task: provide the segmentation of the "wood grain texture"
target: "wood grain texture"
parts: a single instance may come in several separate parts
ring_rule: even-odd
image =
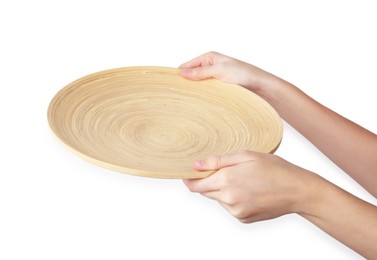
[[[212,155],[231,153],[248,149],[261,152],[274,152],[280,143],[283,130],[279,116],[269,104],[253,93],[237,85],[227,84],[214,79],[199,81],[190,81],[181,77],[177,69],[160,67],[128,67],[104,71],[92,74],[73,82],[58,92],[52,100],[48,109],[48,120],[53,133],[70,149],[88,161],[109,169],[134,175],[161,178],[180,178],[185,179],[206,177],[213,172],[195,172],[191,166],[193,161]]]

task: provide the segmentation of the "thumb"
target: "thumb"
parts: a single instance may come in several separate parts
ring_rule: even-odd
[[[200,160],[196,161],[192,164],[193,168],[198,171],[217,170],[222,168],[231,166],[245,162],[255,160],[256,155],[257,153],[256,152],[248,151],[244,151],[238,153],[221,155],[217,156],[211,156],[205,159]]]
[[[193,80],[201,80],[210,78],[215,77],[215,74],[214,65],[209,65],[211,66],[204,66],[192,68],[181,68],[180,71],[182,76],[188,79]]]

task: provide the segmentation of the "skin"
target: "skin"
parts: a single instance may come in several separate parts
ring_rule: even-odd
[[[285,214],[296,213],[308,220],[333,237],[368,259],[374,259],[377,255],[377,207],[356,197],[324,179],[318,175],[288,162],[279,156],[248,151],[209,157],[193,163],[193,168],[199,171],[216,170],[214,174],[204,179],[186,180],[184,182],[190,191],[199,193],[218,202],[235,217],[244,223],[250,223],[275,218]],[[214,52],[209,52],[181,65],[180,70],[183,77],[192,80],[201,80],[209,78],[216,78],[225,82],[240,85],[262,97],[274,107],[282,118],[302,134],[335,163],[360,184],[373,196],[377,198],[377,136],[320,104],[290,83],[248,63]]]

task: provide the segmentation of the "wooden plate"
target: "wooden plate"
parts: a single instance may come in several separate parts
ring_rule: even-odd
[[[269,104],[253,93],[237,85],[227,84],[214,79],[199,81],[190,81],[180,77],[178,69],[159,67],[127,67],[95,73],[77,80],[62,89],[51,101],[48,111],[48,120],[53,133],[69,148],[88,161],[109,169],[135,175],[160,178],[201,178],[209,175],[213,172],[195,172],[191,166],[193,161],[212,155],[237,152],[247,149],[262,152],[274,152],[282,139],[282,124],[279,116]]]

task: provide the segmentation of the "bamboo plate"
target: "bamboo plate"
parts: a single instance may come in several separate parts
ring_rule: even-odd
[[[198,172],[194,171],[191,166],[193,161],[212,155],[237,152],[247,149],[262,152],[275,152],[282,138],[282,125],[279,116],[267,102],[251,92],[237,85],[227,84],[214,79],[199,81],[190,81],[180,77],[178,69],[159,67],[128,67],[94,73],[73,82],[58,92],[49,105],[48,120],[53,133],[69,148],[90,162],[109,169],[135,175],[159,178],[201,178],[210,175],[214,171]]]

